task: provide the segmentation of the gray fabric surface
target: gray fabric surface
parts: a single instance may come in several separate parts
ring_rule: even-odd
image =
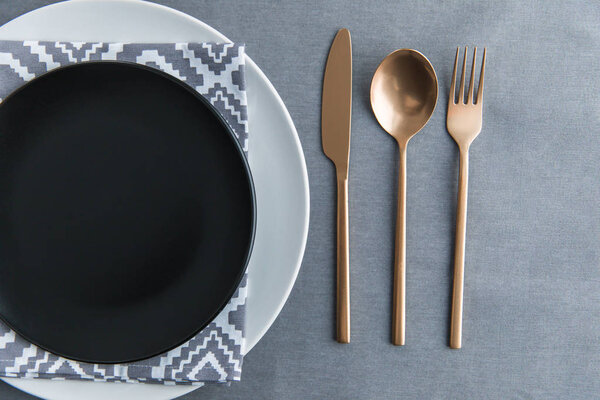
[[[296,123],[307,160],[311,190],[311,223],[306,255],[296,285],[279,318],[261,342],[245,358],[242,381],[227,388],[200,388],[183,399],[591,399],[600,394],[600,207],[600,104],[599,93],[600,7],[597,2],[551,1],[353,1],[209,1],[161,0],[166,4],[198,17],[237,41],[246,43],[248,52],[276,86]],[[407,346],[397,349],[390,344],[390,306],[397,151],[391,138],[379,128],[368,106],[368,89],[373,71],[387,53],[401,47],[417,48],[430,57],[440,81],[440,101],[431,122],[411,141],[408,152],[408,261]],[[354,48],[354,104],[350,178],[352,344],[340,346],[334,342],[334,270],[335,184],[333,167],[322,153],[320,138],[320,94],[325,57],[337,28],[344,26],[351,30]],[[458,159],[457,148],[445,129],[446,100],[456,45],[488,46],[484,129],[471,148],[468,234],[465,291],[464,349],[455,352],[447,347]],[[51,1],[4,1],[0,8],[0,23]],[[14,400],[31,397],[1,384],[0,398]]]

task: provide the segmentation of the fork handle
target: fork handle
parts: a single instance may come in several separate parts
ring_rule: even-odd
[[[337,341],[340,343],[350,343],[350,303],[349,272],[349,260],[348,205],[348,182],[347,177],[338,176],[337,181],[337,194],[338,198],[337,211]]]
[[[459,183],[456,222],[455,253],[454,266],[453,291],[451,315],[450,340],[450,347],[454,349],[459,349],[462,345],[462,326],[463,304],[464,276],[465,243],[466,237],[467,209],[468,183],[468,149],[460,148]]]

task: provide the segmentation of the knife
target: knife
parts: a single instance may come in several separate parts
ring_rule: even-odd
[[[348,219],[348,172],[351,124],[352,70],[351,38],[348,29],[340,29],[334,39],[328,57],[324,76],[322,100],[322,142],[324,153],[335,164],[337,180],[337,323],[337,341],[341,343],[350,343],[349,268]]]

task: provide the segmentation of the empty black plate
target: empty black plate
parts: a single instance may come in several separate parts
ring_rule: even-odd
[[[245,271],[253,240],[255,220],[254,191],[247,163],[231,129],[208,102],[183,83],[155,69],[134,64],[111,62],[95,62],[60,68],[33,80],[5,99],[0,106],[0,317],[26,339],[49,351],[71,359],[99,363],[123,363],[154,356],[185,342],[210,322],[233,295]]]

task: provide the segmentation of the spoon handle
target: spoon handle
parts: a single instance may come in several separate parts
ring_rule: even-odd
[[[459,183],[456,222],[455,255],[454,266],[453,290],[451,316],[450,341],[450,347],[456,349],[461,348],[462,342],[462,325],[463,303],[464,273],[465,246],[466,234],[467,212],[468,180],[468,148],[464,150],[461,147],[460,152]]]
[[[337,181],[338,190],[337,219],[337,341],[341,343],[350,343],[350,310],[349,295],[350,291],[349,286],[349,251],[348,228],[348,182],[347,177],[338,176]]]
[[[400,346],[405,344],[405,290],[406,270],[405,266],[406,260],[406,144],[399,144],[399,154],[398,191],[398,198],[396,223],[395,253],[393,295],[392,328],[392,344]]]

